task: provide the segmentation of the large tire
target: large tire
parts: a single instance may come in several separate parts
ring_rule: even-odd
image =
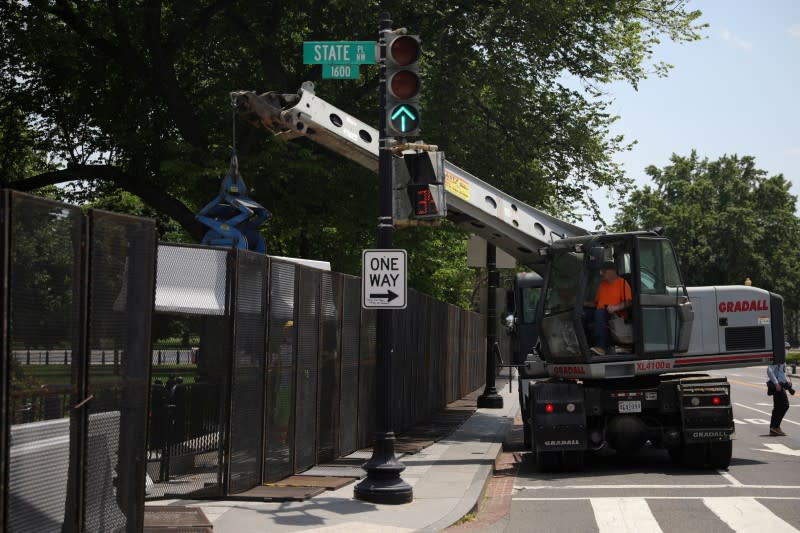
[[[706,463],[707,450],[708,446],[704,443],[694,443],[690,444],[682,443],[680,448],[681,460],[681,465],[690,469],[699,469],[704,467]]]
[[[523,428],[524,450],[530,450],[532,449],[531,445],[532,441],[531,434],[531,429],[530,425],[527,421],[523,421]]]
[[[680,446],[678,447],[667,449],[672,463],[679,466],[682,462],[682,447]]]
[[[728,440],[728,441],[717,442],[709,444],[708,457],[708,465],[713,468],[727,470],[730,464],[732,457],[732,441]]]
[[[537,466],[540,472],[547,473],[552,473],[561,471],[560,452],[548,451],[535,451]]]
[[[564,471],[575,472],[583,470],[585,461],[585,452],[581,450],[576,451],[564,451],[562,457],[562,462]]]

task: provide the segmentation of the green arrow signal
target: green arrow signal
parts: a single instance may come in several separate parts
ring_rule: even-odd
[[[400,120],[400,131],[403,132],[407,131],[411,128],[407,126],[407,121],[412,121],[412,127],[414,123],[417,119],[416,115],[410,110],[408,106],[404,105],[401,105],[396,108],[394,112],[391,116],[391,120],[396,120],[399,116]]]

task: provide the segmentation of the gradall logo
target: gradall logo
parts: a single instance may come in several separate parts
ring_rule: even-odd
[[[719,311],[722,313],[757,311],[765,311],[769,310],[768,304],[766,299],[761,300],[752,300],[730,301],[724,301],[719,303]]]

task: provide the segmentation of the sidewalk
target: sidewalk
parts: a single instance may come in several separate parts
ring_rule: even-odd
[[[376,532],[439,531],[453,524],[475,509],[492,474],[495,461],[501,452],[504,439],[511,429],[514,417],[518,410],[516,384],[512,394],[507,380],[498,376],[497,389],[503,400],[503,409],[478,409],[462,426],[449,436],[413,455],[405,455],[399,458],[407,467],[400,477],[413,487],[414,501],[404,505],[380,505],[356,500],[353,496],[354,482],[334,491],[327,491],[306,501],[277,503],[269,502],[167,500],[148,503],[148,507],[154,505],[169,505],[199,507],[213,525],[213,533],[242,533],[272,531]]]

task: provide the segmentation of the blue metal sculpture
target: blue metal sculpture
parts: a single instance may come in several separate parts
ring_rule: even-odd
[[[221,184],[219,194],[196,215],[197,219],[209,228],[202,240],[202,244],[217,246],[232,247],[249,250],[266,254],[266,243],[258,228],[271,217],[271,213],[265,208],[248,196],[248,189],[238,170],[238,160],[234,150],[231,160],[231,166]]]

